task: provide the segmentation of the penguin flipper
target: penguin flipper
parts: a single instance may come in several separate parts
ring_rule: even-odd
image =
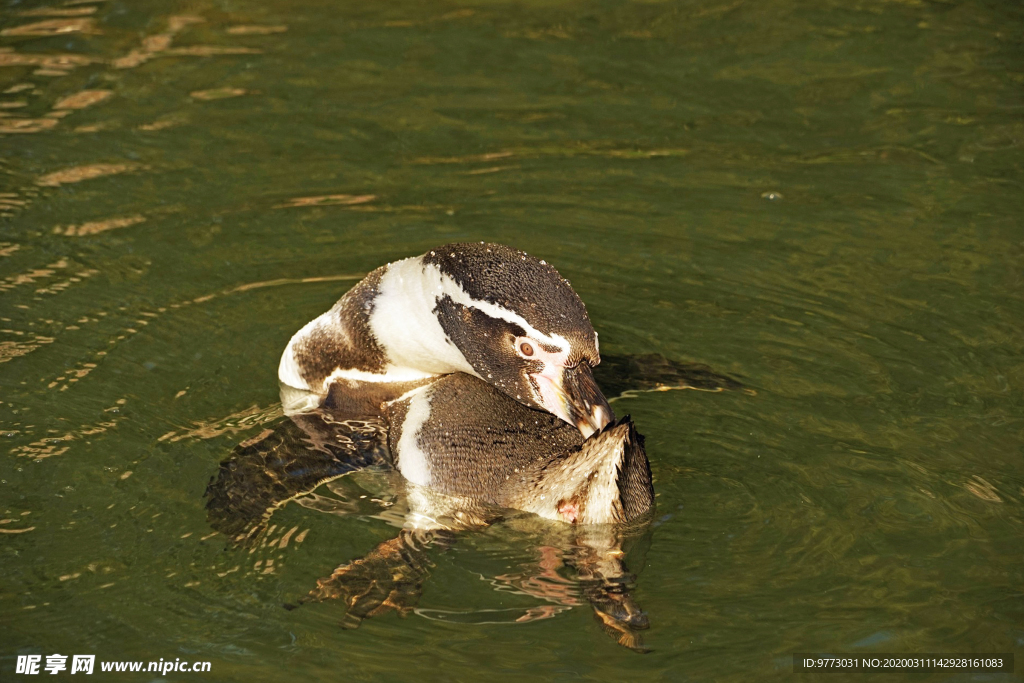
[[[691,389],[716,392],[741,390],[751,393],[755,393],[736,379],[717,372],[706,365],[670,359],[658,353],[620,355],[602,354],[600,364],[593,369],[595,380],[611,401],[638,392],[666,391],[676,389]]]
[[[257,538],[275,509],[289,500],[311,491],[324,482],[359,469],[388,462],[385,427],[381,421],[372,419],[341,420],[326,414],[314,412],[281,419],[256,437],[240,443],[220,465],[217,475],[211,479],[205,493],[207,514],[210,525],[237,543],[244,544]]]

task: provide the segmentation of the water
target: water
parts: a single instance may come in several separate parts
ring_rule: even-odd
[[[100,660],[210,660],[210,680],[516,680],[524,673],[556,680],[790,680],[792,652],[1024,652],[1022,337],[1023,12],[1012,2],[609,2],[593,3],[83,2],[62,18],[38,2],[4,0],[0,15],[0,281],[0,433],[3,437],[0,672],[13,679],[16,654],[96,654]],[[553,603],[499,589],[494,577],[532,571],[543,558],[543,538],[500,524],[435,554],[418,615],[374,619],[344,631],[337,604],[281,609],[326,574],[395,534],[372,510],[340,517],[291,503],[273,516],[280,530],[297,528],[286,549],[231,550],[206,522],[202,491],[234,444],[257,434],[276,411],[276,361],[289,336],[371,268],[450,240],[509,242],[555,264],[585,299],[606,353],[659,353],[741,377],[757,393],[651,392],[615,402],[645,432],[658,495],[658,521],[638,554],[636,599],[650,612],[649,655],[632,654],[603,635],[584,606],[522,624],[507,616]],[[932,674],[926,680],[968,680],[970,676]]]

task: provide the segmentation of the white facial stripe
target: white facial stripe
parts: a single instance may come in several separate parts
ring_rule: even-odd
[[[528,323],[523,317],[514,312],[489,302],[474,299],[453,279],[441,273],[440,269],[433,265],[425,267],[430,271],[428,277],[439,282],[437,289],[454,301],[465,306],[479,310],[493,318],[504,320],[517,325],[525,331],[526,335],[541,343],[559,348],[563,353],[568,353],[570,345],[567,339],[555,333],[549,335],[541,332]]]
[[[544,334],[532,326],[520,315],[491,303],[474,299],[453,279],[445,274],[434,264],[425,265],[421,257],[413,257],[389,265],[379,284],[379,292],[370,321],[371,331],[378,342],[386,351],[390,364],[397,368],[412,368],[434,374],[443,374],[459,371],[479,376],[455,345],[449,341],[433,311],[439,298],[447,296],[456,303],[479,310],[491,317],[513,323],[524,329],[529,336],[539,342],[569,352],[569,341],[557,334]]]
[[[396,450],[398,457],[397,468],[407,480],[422,486],[429,486],[431,481],[430,467],[427,457],[420,448],[418,439],[420,430],[430,415],[430,396],[433,387],[428,385],[408,392],[409,402]]]
[[[369,323],[372,334],[384,350],[392,367],[412,369],[429,374],[444,374],[459,371],[477,375],[459,349],[449,341],[433,311],[438,297],[442,294],[440,279],[424,269],[421,256],[391,263],[380,280],[377,296]]]

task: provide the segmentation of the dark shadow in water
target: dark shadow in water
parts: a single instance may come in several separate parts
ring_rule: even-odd
[[[312,491],[322,484],[347,473],[373,466],[387,466],[390,461],[386,443],[386,425],[379,418],[340,420],[328,414],[317,412],[282,418],[260,434],[239,444],[220,465],[219,472],[206,489],[208,520],[213,528],[229,537],[234,543],[246,545],[260,536],[274,510],[295,498]]]

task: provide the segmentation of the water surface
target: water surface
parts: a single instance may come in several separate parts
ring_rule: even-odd
[[[62,5],[4,0],[0,12],[0,480],[0,671],[12,678],[17,654],[94,653],[100,659],[211,660],[210,680],[518,680],[523,673],[555,680],[792,680],[792,652],[1012,652],[1024,659],[1023,474],[1024,187],[1024,13],[1015,3],[922,1],[408,2],[84,1]],[[333,569],[395,534],[373,511],[339,517],[292,503],[274,515],[274,541],[293,529],[288,546],[235,551],[207,525],[202,492],[223,457],[277,414],[276,360],[293,331],[331,305],[361,275],[383,263],[459,239],[510,243],[556,265],[585,299],[606,353],[658,353],[732,373],[757,392],[650,392],[615,402],[645,432],[658,495],[658,519],[635,561],[637,599],[649,611],[648,656],[617,647],[582,606],[521,624],[491,617],[551,604],[495,583],[544,559],[539,538],[500,524],[437,554],[417,615],[371,619],[356,630],[341,630],[337,604],[282,610]]]

